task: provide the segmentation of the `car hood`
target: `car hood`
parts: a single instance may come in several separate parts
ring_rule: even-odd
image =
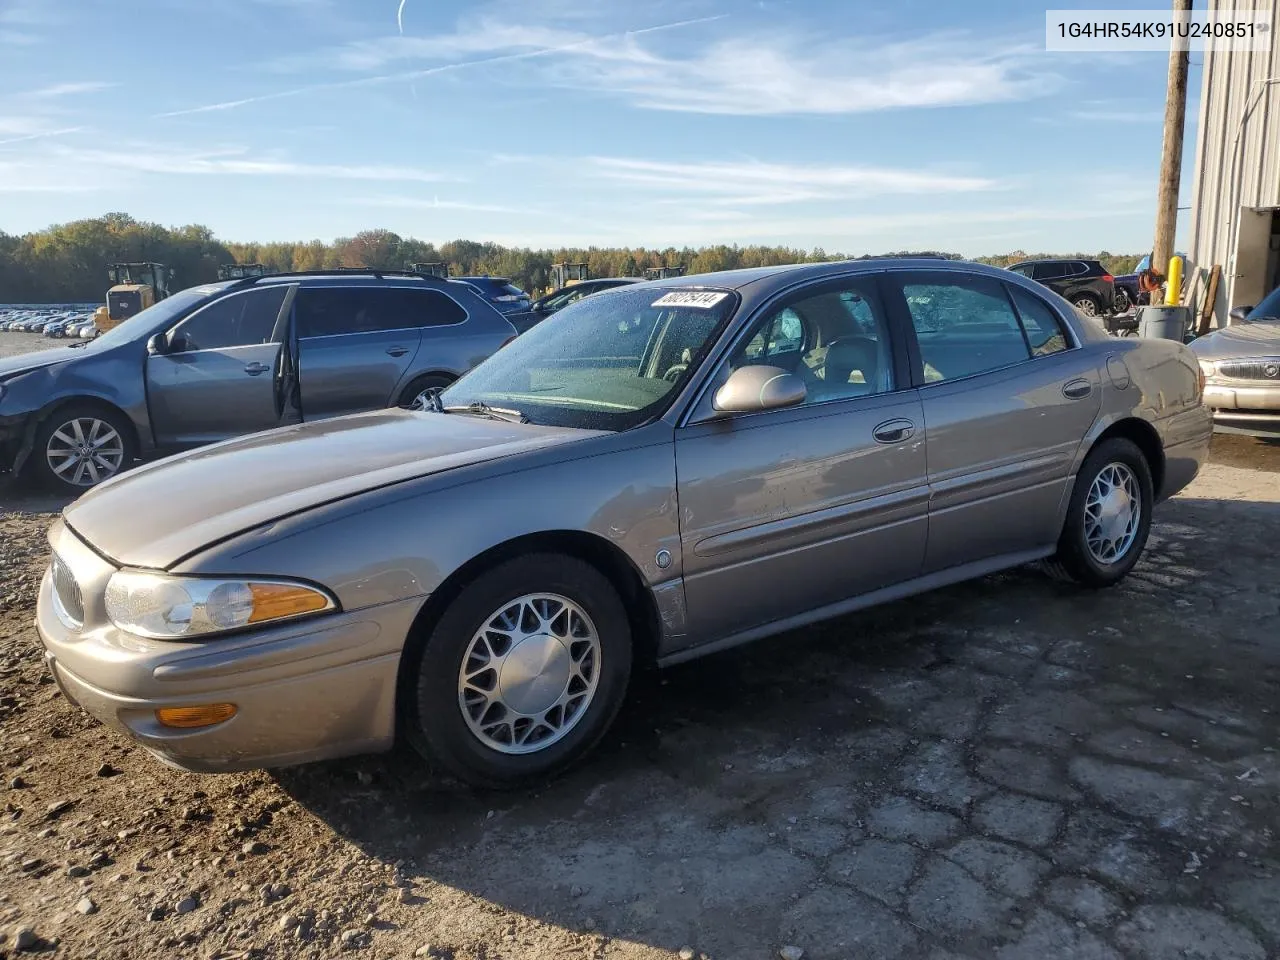
[[[1190,347],[1197,355],[1208,360],[1276,355],[1280,354],[1280,322],[1247,322],[1234,324],[1193,340]]]
[[[276,429],[196,450],[129,471],[91,490],[64,510],[65,523],[97,551],[121,565],[164,569],[216,542],[289,515],[377,488],[473,464],[596,436],[597,431],[509,423],[460,414],[420,413],[395,409]]]
[[[81,349],[71,349],[68,345],[51,349],[38,351],[0,359],[0,380],[52,364],[71,360],[83,354]]]

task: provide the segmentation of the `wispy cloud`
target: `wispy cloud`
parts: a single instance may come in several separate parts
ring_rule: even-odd
[[[618,40],[633,36],[675,29],[722,19],[726,14],[689,20],[677,21],[601,37],[588,37],[557,47],[549,47],[489,56],[420,69],[348,80],[320,83],[233,100],[218,102],[155,114],[156,119],[235,109],[247,105],[308,94],[399,81],[414,81],[431,76],[496,64],[536,58],[563,53],[611,39]]]
[[[352,198],[350,202],[364,206],[389,209],[444,210],[512,214],[523,214],[532,212],[528,209],[511,206],[449,199],[396,196],[378,196],[376,197]]]
[[[83,131],[85,127],[77,126],[56,129],[52,129],[0,139],[0,146],[3,146],[62,136]],[[0,128],[0,133],[4,132]]]
[[[397,63],[478,56],[474,63],[529,59],[553,52],[561,55],[525,65],[533,80],[624,98],[636,106],[656,110],[744,115],[849,114],[883,110],[1017,101],[1042,96],[1059,88],[1062,81],[1038,48],[1024,43],[955,31],[930,33],[907,40],[890,37],[831,37],[786,27],[767,33],[699,33],[700,42],[687,43],[676,53],[664,53],[643,30],[597,37],[576,30],[491,16],[460,20],[454,31],[420,37],[397,35],[361,41],[277,61],[273,67],[284,72],[331,67],[357,72],[380,70]],[[662,28],[706,23],[715,18],[699,18]]]
[[[396,182],[437,182],[455,179],[431,171],[407,167],[372,164],[313,164],[272,157],[255,157],[242,150],[200,151],[173,151],[151,144],[126,151],[59,148],[53,151],[54,156],[79,163],[143,173],[204,176],[208,175],[299,177],[327,179]]]
[[[20,93],[14,96],[27,99],[50,99],[81,94],[97,92],[118,86],[118,83],[102,81],[84,81],[80,82],[64,82],[41,88]]]
[[[995,189],[999,183],[987,178],[891,167],[767,163],[755,161],[731,162],[717,161],[688,163],[596,156],[586,158],[587,169],[599,177],[709,198],[714,202],[737,204],[780,204],[816,199],[880,194],[963,193]]]

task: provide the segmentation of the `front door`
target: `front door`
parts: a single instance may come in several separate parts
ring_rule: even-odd
[[[991,278],[943,273],[894,273],[894,308],[907,314],[915,337],[912,346],[913,379],[919,384],[927,434],[931,499],[926,573],[992,557],[1046,548],[1058,540],[1059,511],[1075,455],[1099,411],[1101,399],[1099,370],[1080,361],[1080,353],[1048,302],[1019,286]]]
[[[722,364],[686,426],[677,430],[676,453],[683,564],[690,632],[706,641],[806,612],[919,575],[926,547],[927,493],[923,413],[917,391],[905,380],[874,276],[863,275],[810,286],[767,308]],[[735,367],[756,363],[787,368],[806,380],[807,398],[801,406],[752,414],[715,417],[709,402],[714,390]]]
[[[314,286],[300,288],[293,307],[298,340],[298,371],[303,419],[309,421],[386,407],[397,401],[395,393],[420,346],[421,326],[412,291],[397,287],[353,286]]]
[[[156,443],[160,446],[187,446],[207,443],[275,427],[288,420],[280,403],[283,322],[279,318],[289,288],[281,284],[230,294],[194,313],[167,333],[164,353],[150,353],[145,361],[148,406]]]

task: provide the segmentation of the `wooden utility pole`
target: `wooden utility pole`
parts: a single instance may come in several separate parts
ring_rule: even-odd
[[[1170,53],[1164,121],[1162,156],[1159,179],[1156,221],[1151,267],[1162,275],[1167,272],[1169,261],[1174,252],[1179,184],[1181,174],[1189,57],[1188,43],[1179,44],[1175,38]],[[1189,23],[1193,0],[1173,0],[1174,23],[1181,24]]]

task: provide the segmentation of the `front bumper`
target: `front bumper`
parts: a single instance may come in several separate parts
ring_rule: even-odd
[[[1205,386],[1204,403],[1213,409],[1214,428],[1220,432],[1237,433],[1260,436],[1271,436],[1280,435],[1280,383],[1253,386],[1236,383],[1229,385],[1211,382]]]
[[[408,600],[197,642],[151,641],[125,634],[109,624],[100,606],[106,579],[114,569],[58,522],[51,534],[55,550],[75,575],[84,596],[86,627],[73,631],[56,614],[50,573],[42,579],[37,602],[37,626],[48,666],[65,696],[97,719],[134,739],[166,763],[195,772],[222,772],[286,765],[389,748],[394,740],[396,686],[400,655],[421,599]],[[222,723],[196,729],[173,729],[159,724],[154,713],[160,707],[196,706],[213,703],[233,703],[238,713]]]

